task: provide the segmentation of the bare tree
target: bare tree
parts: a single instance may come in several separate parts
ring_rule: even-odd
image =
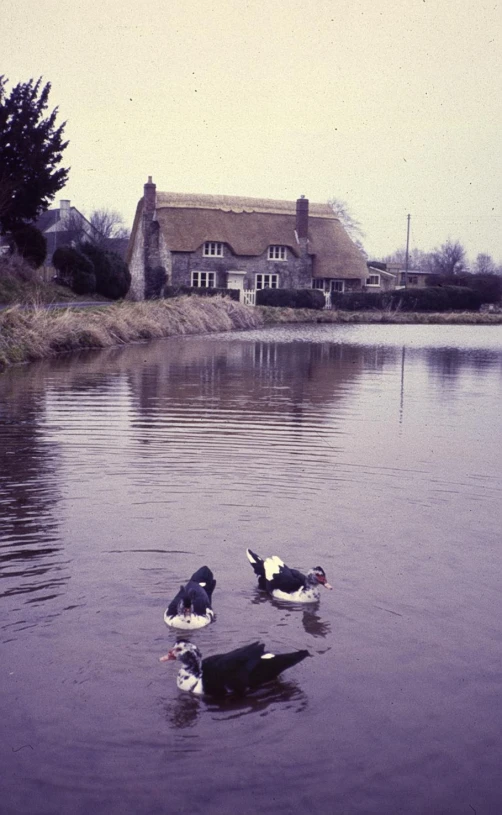
[[[448,239],[441,247],[433,251],[432,256],[434,273],[448,276],[457,275],[468,271],[465,249],[458,240],[454,241]]]
[[[472,269],[475,274],[497,274],[497,267],[490,254],[481,253],[477,255],[477,256]]]
[[[110,245],[110,241],[118,239],[129,239],[130,230],[126,227],[123,217],[118,211],[103,208],[92,211],[89,219],[94,231],[98,235],[92,238],[92,242],[105,248]]]
[[[64,244],[75,247],[78,244],[87,241],[92,240],[92,235],[93,231],[89,222],[77,211],[72,208],[62,222],[61,228],[64,233]]]
[[[415,248],[410,251],[408,255],[408,269],[414,271],[433,272],[433,260],[432,253],[423,252],[423,251]],[[404,270],[406,259],[406,250],[404,247],[387,256],[382,260],[387,263],[400,263]]]
[[[363,240],[365,236],[361,223],[353,216],[346,201],[334,197],[329,199],[328,203],[342,224],[345,230],[351,239],[364,255],[367,256],[363,246]]]

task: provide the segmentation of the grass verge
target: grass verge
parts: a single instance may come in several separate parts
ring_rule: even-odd
[[[262,313],[264,325],[270,325],[288,323],[302,323],[309,322],[325,324],[330,323],[349,323],[416,324],[468,324],[477,325],[502,324],[502,313],[460,312],[448,312],[434,313],[430,312],[378,311],[346,311],[330,310],[316,311],[304,309],[299,309],[268,307],[258,307]]]

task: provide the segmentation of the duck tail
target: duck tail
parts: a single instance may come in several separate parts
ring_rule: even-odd
[[[265,578],[264,562],[261,557],[248,548],[246,550],[246,554],[249,561],[252,566],[255,573],[258,578],[266,579]]]

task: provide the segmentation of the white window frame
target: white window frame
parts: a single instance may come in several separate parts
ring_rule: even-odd
[[[214,241],[206,241],[203,246],[203,257],[223,257],[223,243]]]
[[[274,261],[287,261],[287,247],[283,245],[269,245],[267,259]]]
[[[379,274],[370,274],[367,278],[366,282],[366,286],[369,287],[380,287],[381,283],[381,279]],[[376,282],[369,282],[371,281],[375,281],[376,279]]]
[[[330,279],[329,284],[329,292],[344,293],[345,291],[345,280],[341,279]]]
[[[191,283],[192,287],[201,288],[216,288],[216,273],[213,271],[207,271],[191,271]]]
[[[345,290],[345,279],[323,278],[312,278],[312,288],[326,292],[332,292],[343,293]]]
[[[255,289],[260,290],[266,288],[279,288],[279,275],[272,273],[257,273],[255,276]]]

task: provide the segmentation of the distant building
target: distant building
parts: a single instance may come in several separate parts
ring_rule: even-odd
[[[368,272],[366,282],[366,291],[387,291],[392,289],[407,288],[423,288],[429,285],[429,279],[433,273],[428,271],[416,270],[410,269],[406,270],[401,262],[393,262],[367,261]]]
[[[71,246],[82,240],[100,237],[100,233],[96,230],[80,211],[72,206],[69,200],[61,200],[59,208],[48,209],[34,222],[34,226],[42,232],[47,242],[47,262],[51,263],[54,252],[61,246]]]
[[[254,303],[256,290],[264,288],[318,288],[325,292],[361,290],[365,284],[367,273],[366,261],[362,253],[352,241],[328,204],[311,204],[304,196],[295,201],[272,200],[238,197],[157,192],[150,176],[144,187],[144,195],[139,201],[128,249],[128,261],[132,279],[130,295],[138,300],[158,295],[159,270],[166,272],[167,284],[240,289],[242,302]]]

